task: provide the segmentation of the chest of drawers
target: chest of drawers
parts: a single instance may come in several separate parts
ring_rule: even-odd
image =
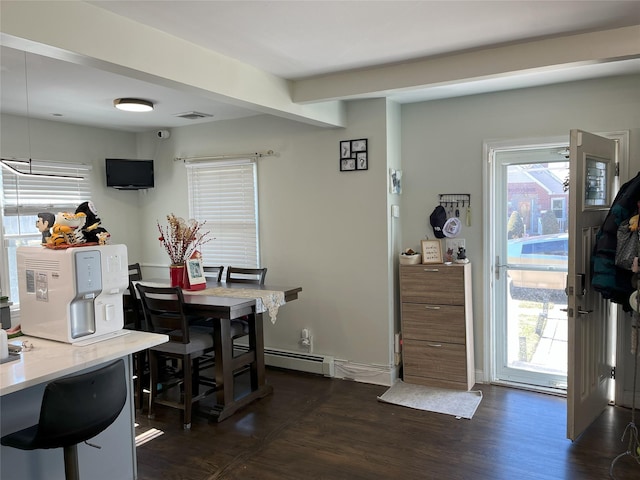
[[[400,265],[401,322],[403,345],[402,349],[403,363],[403,380],[407,383],[418,384],[436,387],[469,390],[475,384],[475,376],[473,342],[473,325],[471,287],[471,264],[456,264],[450,265],[437,264],[433,265]]]

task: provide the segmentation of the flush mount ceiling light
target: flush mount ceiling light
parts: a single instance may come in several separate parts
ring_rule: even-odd
[[[152,102],[145,100],[141,99],[129,98],[120,98],[113,101],[115,108],[125,111],[136,112],[148,112],[153,110],[154,106]]]

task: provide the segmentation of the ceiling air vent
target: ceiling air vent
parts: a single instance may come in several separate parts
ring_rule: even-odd
[[[177,117],[191,120],[195,120],[204,118],[213,117],[213,115],[199,112],[191,111],[193,112],[188,112],[177,114],[174,115]]]

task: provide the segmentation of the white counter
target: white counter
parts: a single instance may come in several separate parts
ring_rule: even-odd
[[[6,363],[0,365],[0,396],[2,396],[67,375],[79,372],[88,368],[97,366],[168,341],[168,336],[136,331],[127,331],[127,334],[104,340],[85,346],[79,346],[27,336],[21,336],[9,340],[9,344],[20,345],[25,341],[33,345],[33,349],[21,353],[19,360]]]
[[[95,480],[129,480],[137,478],[134,423],[135,419],[134,403],[132,397],[132,369],[131,354],[168,341],[168,336],[142,332],[132,332],[85,346],[79,346],[31,337],[23,336],[10,340],[10,344],[20,345],[23,341],[33,344],[33,349],[20,353],[20,359],[0,365],[0,433],[5,435],[37,423],[44,388],[50,381],[64,376],[93,370],[119,357],[125,359],[128,393],[127,401],[121,413],[111,426],[91,441],[103,448],[95,449],[83,443],[78,446],[80,477]],[[64,466],[62,449],[24,451],[4,446],[0,447],[0,477],[15,480],[55,480],[64,478]]]

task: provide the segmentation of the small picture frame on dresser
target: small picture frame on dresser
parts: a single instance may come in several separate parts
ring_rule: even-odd
[[[438,240],[421,240],[422,260],[422,264],[433,264],[442,263],[442,259],[441,242]]]

